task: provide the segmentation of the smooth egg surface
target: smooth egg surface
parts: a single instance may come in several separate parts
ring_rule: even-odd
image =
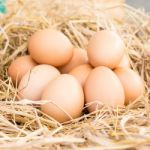
[[[122,40],[117,33],[116,33],[112,31],[107,30],[103,30],[94,34],[90,40],[88,45],[87,52],[89,60],[90,63],[95,67],[100,66],[104,66],[108,67],[112,69],[116,67],[120,62],[123,57],[124,53],[124,44]]]
[[[101,107],[104,103],[105,105],[115,107],[124,105],[125,96],[124,95],[124,91],[120,81],[113,71],[110,69],[106,67],[102,66],[98,67],[97,67],[91,71],[85,83],[84,88],[85,98],[86,104],[90,105],[89,106],[88,108],[89,112],[95,111],[97,109],[101,108]]]
[[[92,69],[91,65],[87,64],[85,64],[83,65],[78,66],[70,71],[69,74],[73,75],[75,78],[76,76],[76,78],[80,83],[83,87],[85,83],[88,76]]]
[[[121,67],[123,68],[119,67],[121,68],[116,68],[114,71],[120,80],[123,86],[125,94],[125,103],[128,104],[133,101],[137,99],[137,98],[143,94],[144,89],[144,85],[142,80],[138,74],[134,71],[129,68],[125,68]]]
[[[18,89],[19,91],[19,95],[21,99],[38,100],[40,100],[44,89],[48,84],[49,82],[53,80],[60,75],[59,71],[54,67],[49,65],[39,65],[35,67],[30,71],[25,74],[20,82]]]
[[[25,74],[27,72],[33,68],[33,67],[37,65],[37,63],[30,57],[32,56],[27,55],[23,56],[17,57],[14,61],[13,60],[8,69],[8,75],[11,77],[14,84],[19,84],[19,83],[21,79]]]
[[[124,55],[122,59],[117,67],[125,67],[130,68],[130,64],[129,59],[127,55]]]
[[[42,98],[42,100],[49,100],[50,102],[41,106],[41,110],[48,115],[60,122],[63,122],[71,120],[81,116],[83,107],[84,105],[84,96],[82,87],[76,79],[76,78],[71,75],[65,74],[63,74],[58,77],[49,84],[43,93]]]
[[[47,64],[52,65],[56,67],[64,65],[70,61],[72,57],[73,53],[73,47],[70,41],[66,35],[59,31],[49,29],[45,29],[36,32],[29,38],[28,45],[28,50],[33,59],[37,62],[41,64]]]
[[[83,49],[79,48],[73,48],[73,56],[71,60],[65,65],[59,68],[60,72],[63,73],[67,73],[73,69],[74,68],[78,66],[83,64],[87,64],[88,62],[87,51]]]

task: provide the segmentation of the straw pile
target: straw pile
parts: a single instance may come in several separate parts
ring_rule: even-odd
[[[45,0],[40,3],[40,1],[33,0],[24,1],[18,0],[13,3],[14,5],[9,6],[13,8],[13,12],[1,17],[0,22],[0,55],[1,59],[0,64],[0,142],[0,150],[5,149],[25,150],[29,149],[42,150],[66,149],[89,150],[101,150],[105,149],[114,150],[122,150],[126,149],[139,150],[146,150],[150,149],[150,16],[142,11],[141,10],[137,10],[125,5],[117,7],[125,8],[126,16],[123,22],[111,19],[101,8],[101,4],[93,0],[75,1],[73,2],[68,0],[62,1],[61,0],[49,1]],[[7,69],[11,61],[17,56],[27,53],[26,45],[28,37],[34,32],[42,28],[55,28],[64,32],[71,40],[74,45],[86,48],[87,42],[88,40],[94,32],[103,29],[109,29],[117,31],[123,39],[126,45],[126,51],[130,56],[131,67],[138,71],[142,78],[144,79],[146,91],[144,95],[131,104],[124,108],[113,109],[105,107],[91,114],[86,114],[80,118],[64,124],[59,123],[42,113],[39,109],[40,101],[34,102],[27,100],[17,101],[17,90],[13,85],[7,74]]]

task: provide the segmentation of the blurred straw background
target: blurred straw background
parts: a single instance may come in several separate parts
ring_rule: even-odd
[[[26,150],[31,149],[40,150],[58,150],[62,149],[67,150],[73,149],[78,150],[146,150],[150,149],[150,16],[146,13],[144,11],[135,9],[125,4],[121,0],[108,3],[108,0],[98,1],[100,0],[85,0],[81,1],[61,0],[45,0],[41,1],[33,0],[12,0],[7,3],[8,13],[0,15],[0,52],[1,56],[0,67],[0,119],[0,150]],[[144,95],[131,104],[124,108],[112,109],[105,106],[102,109],[92,113],[88,114],[64,124],[60,124],[52,118],[42,113],[38,106],[43,104],[39,101],[35,102],[28,100],[17,101],[16,96],[17,90],[13,85],[7,74],[7,69],[11,61],[18,55],[23,55],[27,53],[27,39],[35,31],[44,28],[55,28],[65,33],[70,39],[75,46],[86,48],[88,40],[94,32],[104,29],[108,29],[116,31],[121,36],[125,43],[126,47],[126,51],[129,55],[132,68],[139,72],[145,83],[146,90]]]

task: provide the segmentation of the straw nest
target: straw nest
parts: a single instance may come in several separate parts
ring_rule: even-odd
[[[57,149],[98,150],[108,149],[113,150],[121,150],[125,149],[142,150],[150,149],[150,77],[150,16],[142,11],[141,10],[137,10],[125,5],[121,6],[117,6],[125,9],[126,13],[124,22],[114,20],[107,16],[104,9],[101,9],[101,4],[95,2],[91,0],[77,1],[72,1],[66,0],[61,2],[60,0],[50,1],[44,0],[41,5],[39,0],[25,1],[17,0],[9,7],[13,7],[13,12],[1,17],[0,22],[0,55],[1,59],[0,64],[0,128],[0,149],[10,149],[21,150],[34,149],[38,150]],[[105,107],[91,114],[86,114],[80,118],[74,120],[69,123],[61,124],[42,113],[39,109],[40,101],[34,102],[28,100],[16,101],[17,90],[13,85],[7,74],[7,68],[11,61],[17,56],[27,54],[27,39],[32,33],[41,28],[55,28],[64,32],[71,40],[74,45],[85,48],[89,39],[94,32],[103,29],[109,29],[114,30],[120,34],[126,45],[126,51],[129,55],[132,68],[138,71],[142,78],[144,79],[146,91],[144,95],[129,105],[124,108],[113,109]]]

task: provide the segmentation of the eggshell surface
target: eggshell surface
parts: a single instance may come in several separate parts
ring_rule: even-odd
[[[59,69],[61,72],[62,73],[67,73],[73,69],[74,68],[78,66],[83,64],[87,64],[88,62],[87,51],[83,49],[79,48],[73,48],[73,56],[71,60],[65,65],[59,68]]]
[[[91,71],[86,81],[84,86],[85,100],[88,105],[89,103],[88,111],[89,109],[89,112],[95,111],[97,109],[101,108],[102,104],[106,104],[105,105],[114,107],[119,106],[123,106],[124,104],[125,97],[124,95],[124,91],[120,81],[119,80],[113,71],[106,67],[102,66],[98,67],[97,67]]]
[[[24,76],[24,74],[30,70],[35,66],[38,64],[28,55],[26,55],[24,56],[17,57],[14,61],[13,60],[8,69],[8,75],[11,77],[14,84],[18,84],[23,76]]]
[[[125,67],[130,68],[130,64],[129,59],[127,56],[128,55],[124,55],[121,61],[117,67]]]
[[[49,100],[52,102],[42,105],[41,108],[42,111],[55,119],[60,122],[64,122],[75,118],[80,117],[84,104],[84,96],[82,88],[78,81],[71,75],[65,74],[63,74],[58,77],[49,84],[45,90],[42,96],[42,100]]]
[[[78,66],[69,72],[69,74],[73,75],[75,78],[76,76],[76,78],[80,83],[83,87],[85,83],[88,76],[92,69],[92,68],[89,64],[85,64],[83,65]]]
[[[125,103],[128,104],[133,101],[137,99],[140,95],[141,96],[144,90],[144,85],[142,80],[138,74],[129,68],[125,68],[121,67],[123,68],[119,67],[121,68],[116,68],[114,71],[120,80],[123,86],[125,94]]]
[[[39,65],[35,67],[30,71],[32,72],[28,72],[25,74],[20,82],[18,89],[19,89],[19,95],[21,99],[38,100],[42,99],[41,98],[42,93],[44,89],[48,84],[49,82],[53,80],[60,75],[59,71],[54,67],[49,65]]]
[[[72,57],[73,53],[73,47],[69,39],[61,32],[54,30],[49,29],[45,29],[36,32],[29,38],[28,45],[28,50],[33,59],[37,62],[41,64],[47,64],[52,65],[56,67],[61,66],[69,62]]]
[[[89,60],[90,63],[95,67],[100,66],[104,66],[108,67],[112,69],[116,67],[120,62],[123,57],[124,53],[124,44],[120,37],[115,32],[107,30],[103,30],[94,34],[90,40],[88,45],[87,52]]]

